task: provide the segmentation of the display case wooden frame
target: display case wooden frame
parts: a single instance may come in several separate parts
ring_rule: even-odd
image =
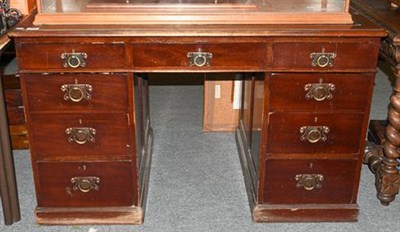
[[[189,1],[180,1],[174,4],[173,0],[165,2],[161,0],[148,1],[144,0],[130,4],[128,0],[100,0],[82,1],[82,6],[77,6],[67,0],[37,0],[38,8],[38,14],[35,21],[35,25],[50,24],[93,24],[211,24],[349,24],[353,22],[349,11],[349,4],[350,0],[311,0],[293,1],[263,0],[203,0],[199,3],[193,3]]]

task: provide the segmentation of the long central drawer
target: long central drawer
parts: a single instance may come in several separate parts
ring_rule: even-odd
[[[203,43],[189,43],[185,44],[163,43],[133,44],[133,58],[134,68],[140,70],[172,70],[183,69],[191,71],[222,70],[263,70],[267,65],[268,56],[266,43],[228,43],[230,42],[220,43],[205,42]]]

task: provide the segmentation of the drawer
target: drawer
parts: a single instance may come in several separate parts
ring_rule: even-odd
[[[134,198],[133,193],[134,185],[133,168],[131,162],[42,162],[37,164],[37,189],[38,207],[93,207],[116,206],[130,206],[134,204]]]
[[[144,70],[148,69],[155,70],[174,70],[183,68],[186,70],[241,70],[246,69],[257,70],[261,70],[265,69],[267,61],[267,45],[263,43],[216,43],[210,44],[206,43],[200,44],[184,44],[157,43],[153,44],[134,44],[133,49],[134,65],[135,69]]]
[[[291,69],[314,70],[332,70],[355,69],[376,69],[377,61],[376,57],[377,57],[379,50],[379,40],[361,38],[356,42],[343,43],[330,41],[328,42],[284,42],[274,44],[274,57],[273,64],[274,68]]]
[[[128,85],[127,76],[123,74],[51,74],[47,75],[35,74],[24,74],[20,77],[26,87],[28,102],[30,111],[53,111],[90,110],[121,110],[126,111],[128,107]]]
[[[359,153],[360,149],[360,144],[361,138],[364,138],[363,132],[364,114],[360,113],[334,113],[330,114],[326,113],[270,113],[269,120],[267,140],[267,153],[290,153],[295,154],[328,153]]]
[[[129,125],[128,114],[75,114],[73,115],[31,115],[30,135],[33,149],[35,150],[37,160],[78,160],[84,157],[86,160],[101,159],[131,159],[132,141]]]
[[[57,43],[47,43],[42,41],[40,42],[22,42],[17,45],[18,65],[21,70],[41,70],[46,69],[46,71],[55,70],[66,70],[71,71],[75,70],[96,69],[102,70],[116,68],[126,68],[125,49],[125,43],[105,43],[101,42],[85,43],[69,43],[68,41]]]
[[[25,122],[25,120],[24,111],[22,107],[7,107],[7,111],[8,123],[10,125],[17,125],[24,124]]]
[[[345,110],[352,110],[365,111],[369,109],[374,82],[375,74],[334,74],[308,73],[306,74],[273,74],[269,83],[270,95],[270,111],[322,111]]]
[[[22,98],[21,90],[19,89],[9,89],[11,90],[6,90],[4,91],[5,101],[7,107],[18,107],[23,105]]]
[[[341,160],[267,160],[265,168],[264,195],[264,203],[275,204],[344,204],[355,203],[353,196],[356,180],[357,160],[339,159]]]
[[[5,90],[5,100],[8,119],[9,126],[10,125],[15,125],[24,124],[25,122],[24,111],[23,107],[21,90],[19,89],[8,89],[10,90]]]

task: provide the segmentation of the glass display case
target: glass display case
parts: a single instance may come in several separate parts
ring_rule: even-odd
[[[35,25],[48,24],[165,24],[347,24],[352,23],[352,19],[349,13],[349,0],[236,0],[37,0],[38,8],[38,14],[35,21]]]

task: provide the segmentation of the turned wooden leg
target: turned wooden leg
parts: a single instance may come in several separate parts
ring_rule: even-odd
[[[377,196],[380,201],[382,205],[387,205],[394,200],[396,195],[399,191],[400,183],[400,177],[398,169],[398,159],[400,156],[399,148],[400,142],[400,71],[395,69],[396,82],[393,95],[391,97],[390,102],[390,106],[388,114],[388,124],[385,135],[386,139],[382,149],[384,153],[382,159],[381,165],[377,167],[376,174],[376,181],[375,183],[377,191]]]

